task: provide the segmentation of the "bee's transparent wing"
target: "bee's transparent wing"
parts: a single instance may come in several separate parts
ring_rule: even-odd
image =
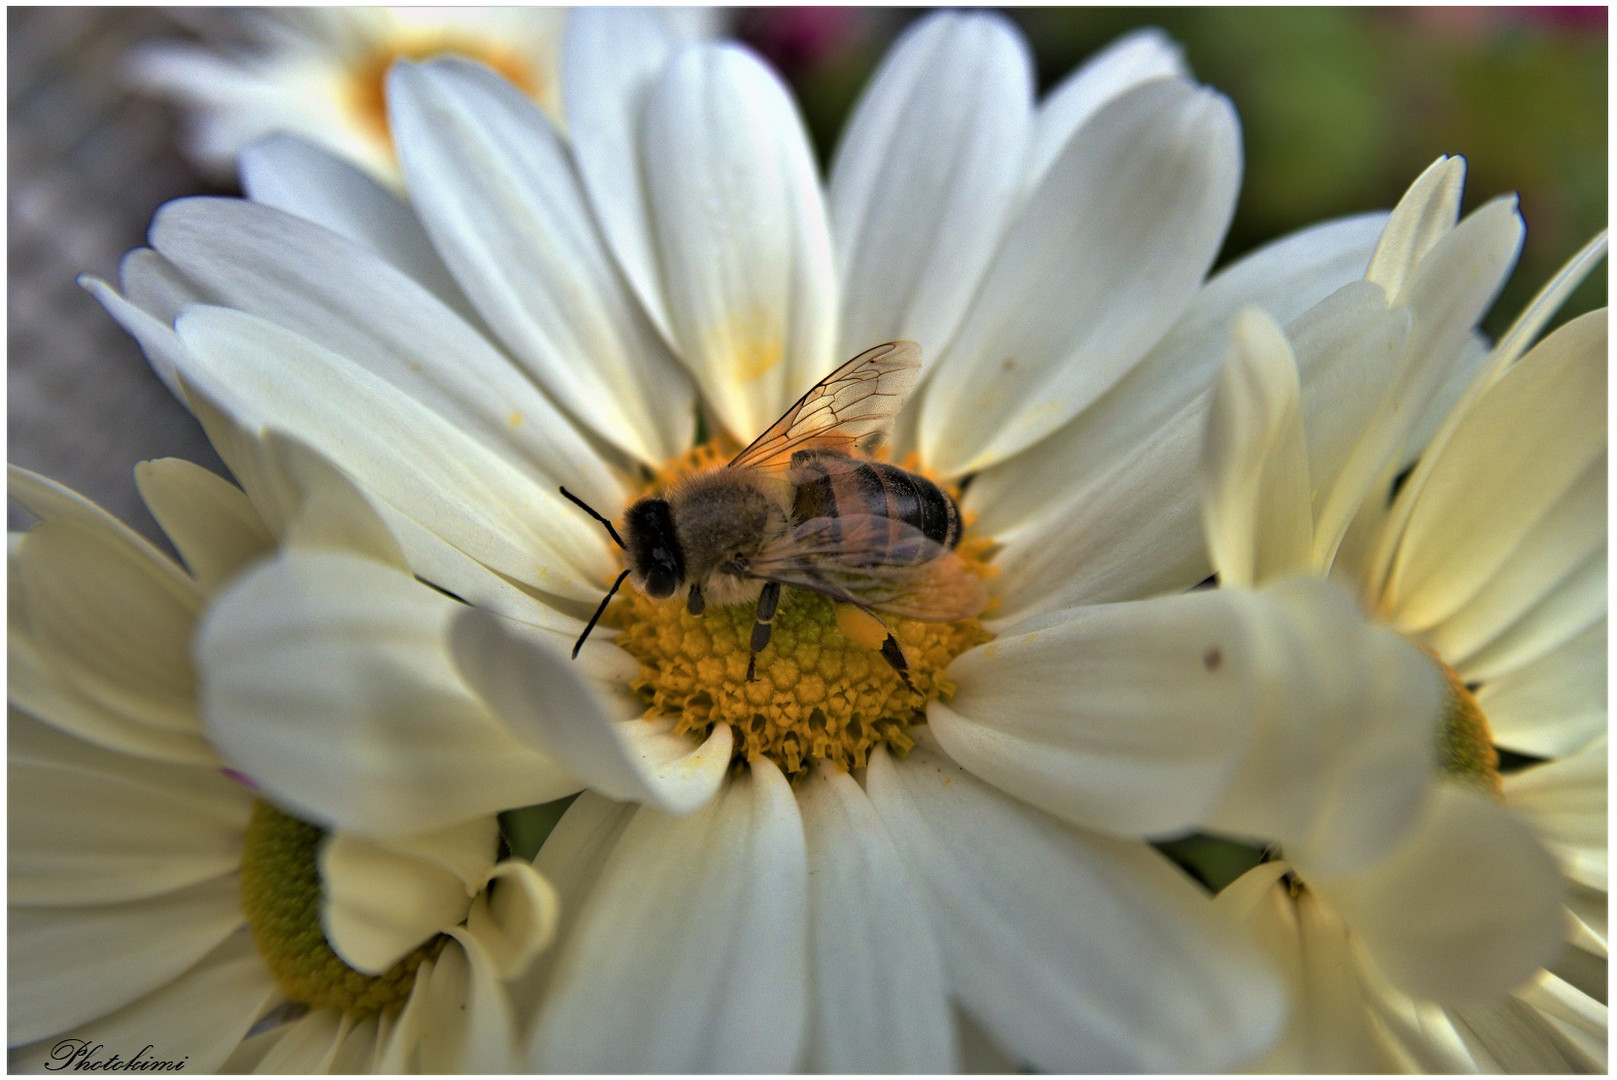
[[[920,530],[894,519],[875,515],[810,518],[755,556],[747,572],[752,576],[817,591],[840,601],[901,617],[933,622],[953,621],[980,615],[988,600],[981,581],[954,552],[925,536]]]
[[[893,418],[919,379],[921,347],[912,341],[896,341],[870,348],[844,364],[805,394],[786,414],[729,463],[730,467],[770,470],[786,469],[794,453],[804,449],[870,450],[887,436]]]

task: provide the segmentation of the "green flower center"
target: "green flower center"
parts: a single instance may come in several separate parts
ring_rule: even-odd
[[[396,1012],[408,998],[421,962],[438,957],[449,938],[438,934],[382,975],[367,975],[346,965],[329,946],[321,925],[321,887],[317,855],[324,832],[261,801],[256,803],[247,829],[241,868],[242,903],[258,951],[287,999],[314,1009],[334,1008],[357,1019],[380,1012]]]

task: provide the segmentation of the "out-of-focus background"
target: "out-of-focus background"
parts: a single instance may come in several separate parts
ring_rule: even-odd
[[[1503,192],[1518,191],[1528,232],[1521,263],[1486,328],[1497,334],[1554,270],[1607,222],[1607,12],[1605,8],[1311,8],[1032,8],[1009,11],[1031,42],[1043,90],[1113,38],[1139,26],[1157,25],[1181,43],[1195,76],[1231,96],[1242,118],[1247,159],[1242,195],[1221,262],[1304,224],[1368,209],[1390,207],[1413,178],[1441,152],[1468,158],[1467,210]],[[36,7],[8,9],[8,459],[74,486],[155,538],[158,530],[137,499],[130,470],[141,459],[178,454],[223,471],[195,423],[148,371],[136,346],[73,280],[82,271],[113,278],[120,255],[141,243],[153,210],[171,197],[230,191],[193,170],[179,153],[177,114],[171,105],[131,93],[122,78],[122,56],[136,41],[232,34],[230,10]],[[778,67],[798,93],[802,111],[824,162],[851,106],[889,42],[921,9],[768,8],[732,10],[733,30]],[[1571,299],[1563,319],[1607,302],[1604,265]]]

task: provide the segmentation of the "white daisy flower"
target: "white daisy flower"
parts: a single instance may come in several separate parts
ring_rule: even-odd
[[[280,132],[300,136],[396,185],[399,173],[387,119],[385,77],[396,59],[422,59],[443,54],[461,55],[496,70],[555,119],[560,120],[559,47],[568,9],[555,7],[308,7],[234,11],[232,22],[246,41],[203,44],[164,42],[142,45],[131,57],[132,78],[139,85],[177,101],[188,110],[187,150],[199,164],[228,175],[242,150],[264,135]],[[712,18],[697,9],[660,9],[657,16],[691,35],[704,33]],[[204,28],[217,36],[221,27],[216,23]]]
[[[1235,346],[1214,394],[1205,463],[1207,536],[1222,586],[1238,588],[1297,573],[1331,577],[1356,592],[1367,617],[1421,646],[1446,673],[1448,689],[1437,763],[1444,778],[1404,840],[1383,859],[1344,874],[1318,846],[1290,846],[1228,887],[1219,902],[1249,918],[1290,975],[1297,1006],[1286,1036],[1261,1067],[1289,1071],[1447,1071],[1502,1067],[1546,1072],[1604,1066],[1604,757],[1606,482],[1605,309],[1578,318],[1534,345],[1557,306],[1605,252],[1604,235],[1573,261],[1490,351],[1470,336],[1514,261],[1522,230],[1512,200],[1495,200],[1456,225],[1463,173],[1459,160],[1443,159],[1422,175],[1395,211],[1366,276],[1281,328],[1271,316],[1251,310],[1236,323]],[[1565,759],[1502,778],[1495,746],[1531,759]],[[1560,956],[1562,871],[1573,883],[1572,946]],[[1560,872],[1535,832],[1562,854]]]
[[[1271,822],[1280,811],[1242,777],[1289,768],[1278,835],[1347,834],[1370,853],[1396,830],[1348,796],[1440,702],[1430,665],[1326,588],[1210,591],[1131,605],[1206,577],[1194,480],[1207,387],[1234,311],[1254,302],[1289,319],[1363,274],[1384,219],[1377,215],[1304,231],[1204,280],[1233,209],[1241,157],[1228,102],[1187,80],[1177,51],[1155,33],[1126,38],[1036,103],[1027,48],[1000,17],[946,14],[924,19],[895,46],[850,123],[823,193],[785,88],[742,48],[681,42],[650,12],[574,12],[563,52],[567,142],[531,102],[485,69],[450,60],[394,67],[388,100],[409,206],[346,167],[284,138],[259,145],[243,159],[249,200],[187,200],[165,207],[114,289],[89,284],[199,415],[232,469],[251,473],[262,432],[286,430],[333,461],[371,497],[427,591],[341,567],[284,561],[250,576],[211,612],[197,646],[210,733],[300,812],[347,828],[420,830],[565,794],[535,762],[559,762],[586,787],[538,854],[565,901],[564,944],[524,987],[532,1068],[582,1070],[948,1069],[990,1046],[999,1061],[1056,1069],[1220,1068],[1262,1051],[1281,1021],[1269,974],[1191,882],[1139,840],[1213,822]],[[760,433],[847,354],[899,336],[918,340],[928,363],[894,434],[894,453],[956,492],[969,527],[959,557],[991,578],[992,617],[948,623],[894,620],[908,684],[812,590],[783,605],[749,682],[751,606],[712,607],[701,620],[630,590],[574,664],[563,655],[616,572],[614,548],[559,486],[609,514]],[[1370,684],[1387,732],[1327,754],[1299,744],[1298,731],[1356,723]],[[331,681],[298,679],[331,652],[375,659]],[[1419,748],[1387,781],[1401,796],[1424,787]],[[446,660],[476,702],[440,708]],[[1306,664],[1308,641],[1331,642],[1330,685]],[[418,611],[421,633],[395,633],[397,610]],[[693,450],[699,410],[714,438]]]
[[[489,814],[427,834],[374,837],[321,829],[289,815],[219,758],[199,724],[191,646],[196,624],[245,568],[273,553],[273,535],[239,490],[195,465],[171,459],[144,463],[136,472],[142,495],[189,566],[189,573],[93,504],[37,475],[12,468],[9,494],[42,521],[10,542],[9,682],[9,1039],[11,1069],[33,1072],[105,1067],[110,1055],[173,1062],[188,1070],[377,1071],[509,1069],[517,1035],[504,983],[523,970],[555,932],[556,894],[525,860],[499,859],[499,823]],[[369,561],[347,548],[386,537],[361,516],[337,476],[302,454],[303,467],[286,476],[288,557]]]

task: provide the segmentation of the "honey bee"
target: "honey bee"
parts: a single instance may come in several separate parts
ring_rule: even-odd
[[[649,598],[664,601],[684,589],[688,612],[700,617],[708,605],[756,604],[746,679],[753,679],[757,655],[768,643],[783,587],[798,587],[821,593],[864,614],[863,634],[909,686],[908,665],[882,614],[931,622],[953,621],[979,615],[987,601],[980,581],[955,553],[963,527],[954,499],[926,478],[890,464],[853,456],[868,453],[888,435],[894,417],[919,378],[920,348],[915,342],[899,341],[876,346],[847,361],[805,394],[786,414],[726,465],[703,470],[676,482],[663,497],[643,497],[628,508],[623,519],[625,541],[611,522],[563,488],[561,493],[593,516],[627,554],[627,568],[619,575],[572,650],[574,659],[625,578]],[[861,620],[838,620],[845,629]]]

